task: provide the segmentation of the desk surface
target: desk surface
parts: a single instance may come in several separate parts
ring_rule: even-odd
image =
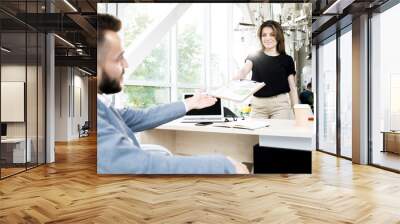
[[[17,143],[24,142],[25,140],[25,138],[10,138],[12,137],[9,138],[1,139],[1,143]],[[28,141],[30,140],[28,137]]]
[[[381,133],[388,134],[400,134],[400,131],[396,131],[398,130],[394,131],[381,131]]]
[[[268,127],[252,130],[234,128],[216,127],[211,126],[213,125],[201,126],[197,126],[193,123],[182,123],[180,119],[168,123],[160,126],[155,129],[168,130],[182,131],[205,132],[217,133],[236,134],[252,135],[263,136],[270,136],[293,137],[308,138],[312,138],[314,134],[314,123],[310,122],[306,127],[300,127],[296,126],[294,120],[287,120],[269,119],[270,126]]]

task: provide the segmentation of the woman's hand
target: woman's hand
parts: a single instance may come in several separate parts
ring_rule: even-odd
[[[290,94],[291,107],[293,108],[294,105],[299,103],[299,99],[297,91],[297,89],[295,81],[295,76],[296,75],[292,74],[288,76],[288,81],[290,89],[289,96]]]
[[[247,59],[244,65],[237,73],[237,74],[234,75],[232,79],[234,80],[245,79],[246,77],[252,69],[253,65],[252,61],[248,60]]]

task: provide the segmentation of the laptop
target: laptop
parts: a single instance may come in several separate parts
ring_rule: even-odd
[[[189,123],[210,122],[224,122],[225,120],[223,107],[220,98],[217,98],[217,102],[213,105],[209,107],[201,109],[194,109],[190,111],[188,111],[182,120],[182,122]],[[188,98],[193,96],[193,94],[184,94],[184,99]]]

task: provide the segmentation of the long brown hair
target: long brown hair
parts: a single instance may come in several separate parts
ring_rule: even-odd
[[[263,28],[268,27],[269,27],[272,29],[275,36],[277,43],[277,47],[276,45],[277,51],[281,54],[286,54],[285,49],[285,43],[283,30],[281,26],[278,22],[271,20],[267,20],[261,24],[258,30],[258,36],[263,50],[264,50],[264,46],[262,42],[262,32]]]

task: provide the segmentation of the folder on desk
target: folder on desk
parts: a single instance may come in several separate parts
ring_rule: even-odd
[[[239,120],[241,121],[229,122],[221,123],[217,123],[212,126],[216,127],[220,127],[233,128],[244,129],[253,130],[261,128],[267,127],[271,124],[268,121],[264,120]]]

